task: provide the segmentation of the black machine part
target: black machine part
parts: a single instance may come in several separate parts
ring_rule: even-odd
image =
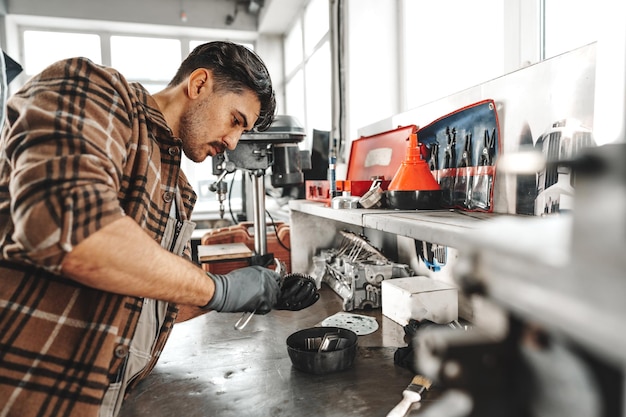
[[[280,287],[281,291],[277,303],[274,308],[278,310],[286,310],[297,311],[308,307],[314,304],[319,298],[319,294],[315,282],[312,277],[303,274],[295,273],[285,275],[281,280]]]
[[[298,143],[303,141],[306,135],[304,127],[300,123],[295,117],[287,115],[276,115],[270,127],[266,130],[262,132],[253,130],[242,135],[239,142],[260,142],[272,144],[291,143]]]
[[[475,327],[465,331],[459,329],[427,327],[418,331],[414,339],[416,368],[419,372],[434,380],[437,387],[442,393],[453,392],[465,393],[468,402],[464,412],[456,415],[470,417],[568,417],[574,415],[582,417],[608,416],[615,417],[621,416],[621,374],[602,361],[562,338],[554,336],[534,324],[529,324],[511,316],[508,335],[501,340]]]
[[[294,184],[300,184],[304,182],[304,175],[302,170],[311,169],[311,156],[309,150],[302,150],[295,144],[283,143],[285,144],[277,144],[272,146],[273,158],[271,181],[272,186],[277,187],[282,187]]]
[[[263,176],[268,168],[272,170],[271,179],[272,186],[279,187],[304,183],[304,177],[302,170],[311,169],[311,154],[309,150],[301,150],[299,144],[306,137],[304,129],[294,117],[283,115],[277,115],[268,130],[262,132],[252,131],[242,135],[238,144],[234,150],[228,150],[212,158],[213,174],[218,176],[223,172],[226,161],[234,164],[235,168],[247,171],[258,177]]]

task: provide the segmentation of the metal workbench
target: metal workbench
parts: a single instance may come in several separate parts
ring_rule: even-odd
[[[393,357],[397,347],[406,346],[402,326],[381,315],[381,309],[350,312],[375,317],[379,326],[377,331],[368,335],[359,336],[357,357],[352,367],[345,371],[324,375],[310,375],[293,368],[286,349],[285,339],[295,331],[317,325],[324,319],[342,310],[341,298],[323,284],[320,301],[300,312],[274,311],[264,316],[255,316],[242,332],[233,329],[241,314],[213,312],[176,325],[159,362],[153,372],[129,395],[120,413],[120,417],[162,417],[183,416],[187,417],[264,416],[306,417],[384,416],[402,399],[402,393],[414,375],[410,370],[394,365]]]

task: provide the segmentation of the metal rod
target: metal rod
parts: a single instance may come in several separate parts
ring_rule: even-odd
[[[253,173],[249,173],[252,184],[253,210],[253,219],[255,246],[256,255],[263,255],[267,254],[266,222],[265,211],[265,190],[264,175],[258,176]]]

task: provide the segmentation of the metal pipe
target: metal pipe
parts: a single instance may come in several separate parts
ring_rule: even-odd
[[[250,174],[250,177],[252,185],[253,209],[253,218],[255,249],[256,255],[263,255],[267,254],[266,222],[265,213],[265,192],[264,175],[259,176],[252,172]]]

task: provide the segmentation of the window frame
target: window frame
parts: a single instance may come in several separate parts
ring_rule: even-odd
[[[24,36],[24,31],[38,31],[68,33],[75,33],[95,35],[100,36],[101,61],[102,65],[111,66],[111,36],[128,36],[145,38],[168,39],[175,39],[180,41],[182,59],[191,52],[193,42],[207,42],[215,40],[228,40],[240,43],[252,48],[256,49],[256,38],[251,36],[224,36],[223,31],[208,30],[204,31],[192,30],[188,32],[177,30],[172,33],[171,28],[164,29],[158,26],[146,25],[130,25],[107,22],[95,22],[84,20],[49,18],[27,18],[24,22],[21,18],[7,17],[17,36],[17,45],[19,62],[23,62],[25,53]],[[195,163],[183,156],[181,166],[194,188],[198,190],[206,188],[206,183],[215,181],[212,172],[212,159],[208,158],[200,164]],[[210,192],[198,193],[198,199],[193,217],[194,220],[214,219],[219,211],[219,203],[214,193]],[[165,79],[127,78],[131,82],[138,82],[145,86],[152,85],[157,89],[164,88],[175,74]],[[11,84],[11,93],[18,90],[32,74],[21,73]],[[232,212],[239,212],[243,211],[243,196],[232,196]],[[243,189],[242,176],[238,175],[234,187],[238,190]],[[228,199],[225,203],[227,211],[231,211]]]

